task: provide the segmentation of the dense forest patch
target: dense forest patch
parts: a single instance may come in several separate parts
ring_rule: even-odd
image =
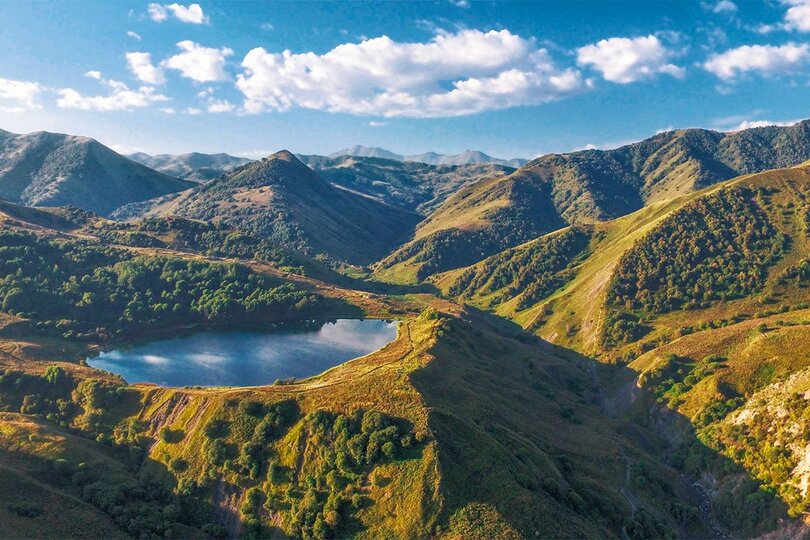
[[[775,229],[756,201],[756,193],[749,189],[738,188],[723,190],[693,202],[668,218],[621,258],[606,298],[609,305],[658,313],[663,313],[682,308],[699,308],[716,301],[743,297],[761,288],[766,278],[768,267],[778,261],[789,244],[789,239]]]
[[[186,260],[172,257],[134,256],[128,252],[83,241],[60,241],[21,233],[1,232],[0,240],[0,310],[36,321],[41,328],[57,328],[65,338],[106,338],[135,331],[173,324],[277,321],[315,316],[321,311],[322,301],[318,296],[272,278],[254,273],[243,265]]]
[[[302,258],[298,257],[267,240],[236,230],[221,223],[214,223],[170,217],[148,217],[135,223],[105,221],[97,225],[91,231],[99,238],[110,243],[136,247],[158,247],[197,252],[212,257],[224,257],[271,262],[280,268],[302,274],[308,269],[301,265]]]

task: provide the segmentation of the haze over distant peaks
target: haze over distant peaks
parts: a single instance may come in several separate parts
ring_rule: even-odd
[[[252,161],[246,158],[232,156],[224,153],[206,154],[195,152],[175,155],[169,154],[150,155],[140,152],[125,156],[128,158],[165,174],[198,182],[204,182]]]
[[[521,158],[506,159],[494,158],[480,151],[466,150],[460,154],[452,155],[447,155],[431,152],[415,155],[400,155],[379,147],[368,147],[357,145],[351,148],[344,149],[327,156],[333,158],[342,156],[371,157],[404,161],[420,162],[432,165],[459,165],[489,163],[513,167],[521,167],[529,161]]]

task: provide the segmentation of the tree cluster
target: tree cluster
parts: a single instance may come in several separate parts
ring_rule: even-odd
[[[160,256],[133,256],[126,252],[86,242],[50,240],[27,234],[1,232],[0,240],[0,310],[39,322],[41,327],[58,329],[65,338],[104,338],[172,324],[262,322],[312,317],[318,313],[320,297],[270,277],[254,273],[244,266],[230,263],[215,263]]]
[[[767,216],[753,199],[753,192],[747,189],[738,188],[723,190],[695,201],[674,214],[641,240],[621,258],[614,275],[607,298],[609,305],[626,309],[662,313],[684,308],[688,309],[703,307],[716,301],[743,297],[761,289],[767,276],[767,268],[779,260],[789,245],[789,239],[774,229]]]

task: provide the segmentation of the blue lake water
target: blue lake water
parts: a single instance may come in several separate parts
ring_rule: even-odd
[[[87,360],[88,365],[121,375],[129,383],[154,383],[166,386],[254,386],[271,384],[278,379],[310,377],[349,360],[378,350],[395,339],[397,331],[397,322],[379,320],[340,319],[320,326],[285,328],[262,332],[256,331],[210,330],[171,339],[163,339],[136,344],[101,353]]]

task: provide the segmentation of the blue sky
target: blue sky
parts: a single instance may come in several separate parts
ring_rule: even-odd
[[[480,2],[457,0],[426,2],[232,2],[168,3],[130,2],[0,2],[0,128],[16,132],[43,130],[89,135],[123,152],[176,153],[191,151],[220,152],[257,157],[284,148],[303,153],[327,153],[355,144],[381,146],[400,153],[483,151],[498,157],[526,157],[587,147],[611,147],[675,127],[702,127],[725,130],[767,123],[786,123],[807,117],[810,64],[810,0],[667,2]]]

